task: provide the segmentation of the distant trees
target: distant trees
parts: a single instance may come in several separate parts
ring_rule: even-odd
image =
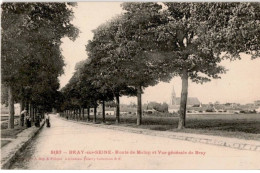
[[[168,104],[166,103],[150,102],[148,103],[143,105],[144,109],[153,109],[159,112],[166,113],[168,112]]]
[[[26,105],[30,113],[35,111],[39,107],[47,111],[51,110],[55,101],[55,96],[59,87],[58,77],[63,73],[63,68],[64,64],[62,55],[59,47],[61,43],[61,38],[67,36],[71,39],[75,39],[79,31],[69,22],[72,16],[72,11],[67,7],[76,4],[70,3],[1,3],[2,11],[2,38],[1,42],[2,47],[1,58],[2,62],[1,64],[2,82],[8,89],[8,101],[10,118],[9,123],[9,128],[14,128],[14,102],[21,102],[22,108]]]
[[[70,80],[68,84],[61,90],[65,98],[63,107],[63,111],[69,111],[74,110],[74,115],[73,117],[74,119],[77,113],[76,111],[78,110],[79,116],[85,112],[81,112],[86,108],[88,109],[88,113],[87,120],[90,121],[90,117],[89,115],[91,106],[93,109],[94,107],[94,117],[93,122],[96,122],[96,116],[98,104],[101,103],[105,106],[105,101],[112,100],[113,96],[110,92],[106,92],[106,90],[103,90],[102,86],[95,83],[97,81],[95,77],[95,72],[93,71],[94,67],[93,67],[89,60],[78,63],[76,66],[75,72],[73,76]],[[103,121],[105,121],[105,116],[103,113]],[[78,119],[78,114],[76,118]]]

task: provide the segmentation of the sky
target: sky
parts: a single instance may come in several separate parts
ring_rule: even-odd
[[[225,66],[228,70],[226,74],[221,75],[221,79],[215,79],[210,82],[199,84],[193,83],[189,81],[188,97],[197,97],[202,103],[206,104],[206,103],[219,101],[220,103],[233,102],[244,104],[247,103],[252,103],[256,100],[260,100],[260,58],[253,60],[247,55],[242,55],[242,59],[231,62],[227,60],[221,62],[221,65]],[[62,39],[63,43],[61,46],[62,52],[66,66],[64,68],[64,74],[60,78],[61,87],[64,87],[72,76],[74,72],[74,68],[76,63],[88,58],[85,48],[89,40],[93,38],[92,30],[96,28],[101,24],[104,23],[116,15],[122,13],[120,5],[121,2],[78,2],[78,6],[73,9],[75,17],[72,22],[80,31],[79,37],[74,42],[66,38]],[[155,86],[146,88],[142,97],[143,104],[152,101],[169,103],[171,94],[174,87],[177,97],[180,97],[181,91],[181,81],[180,77],[175,77],[168,83],[164,83],[162,82]],[[126,104],[132,102],[136,103],[137,99],[136,97],[130,97],[122,96],[120,102]]]

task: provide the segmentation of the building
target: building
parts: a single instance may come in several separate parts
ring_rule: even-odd
[[[127,114],[131,114],[135,115],[137,110],[138,109],[131,106],[123,104],[120,104],[120,114],[123,115]],[[105,110],[105,115],[109,115],[113,116],[116,115],[116,107],[107,107],[106,105]],[[102,105],[99,105],[97,108],[97,115],[102,115]],[[94,108],[90,108],[90,115],[94,115]]]
[[[6,105],[1,103],[1,116],[9,116],[9,111],[8,107],[4,106]],[[19,104],[14,104],[14,115],[20,115],[21,109],[20,108],[20,104],[18,103]]]
[[[259,113],[260,113],[260,106],[257,110],[256,108],[256,112]]]
[[[115,108],[113,107],[105,107],[105,115],[115,115]],[[102,105],[99,105],[97,108],[97,115],[102,115]],[[94,108],[90,108],[90,115],[94,115]]]
[[[170,102],[168,110],[170,112],[177,112],[179,110],[181,98],[180,97],[176,97],[176,92],[175,94],[174,85],[172,91],[171,95]],[[188,97],[187,102],[187,107],[201,107],[201,104],[198,98],[196,97]]]
[[[260,106],[260,100],[258,100],[254,102],[255,107],[256,106]]]

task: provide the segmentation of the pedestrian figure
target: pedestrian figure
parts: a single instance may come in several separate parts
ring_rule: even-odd
[[[46,121],[46,127],[50,127],[50,118],[47,112]]]
[[[20,120],[21,126],[25,126],[24,125],[25,114],[28,112],[25,110],[24,109],[21,113]]]
[[[27,128],[31,127],[31,118],[27,112],[26,114],[26,118],[25,118],[26,120],[26,124]]]

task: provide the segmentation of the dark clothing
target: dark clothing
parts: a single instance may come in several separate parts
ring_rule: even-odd
[[[26,117],[26,124],[27,128],[31,127],[31,121],[30,117]]]
[[[46,118],[46,127],[50,127],[50,119],[48,118]]]
[[[21,114],[21,120],[20,118],[21,126],[24,126],[24,116],[25,118],[24,114]]]

